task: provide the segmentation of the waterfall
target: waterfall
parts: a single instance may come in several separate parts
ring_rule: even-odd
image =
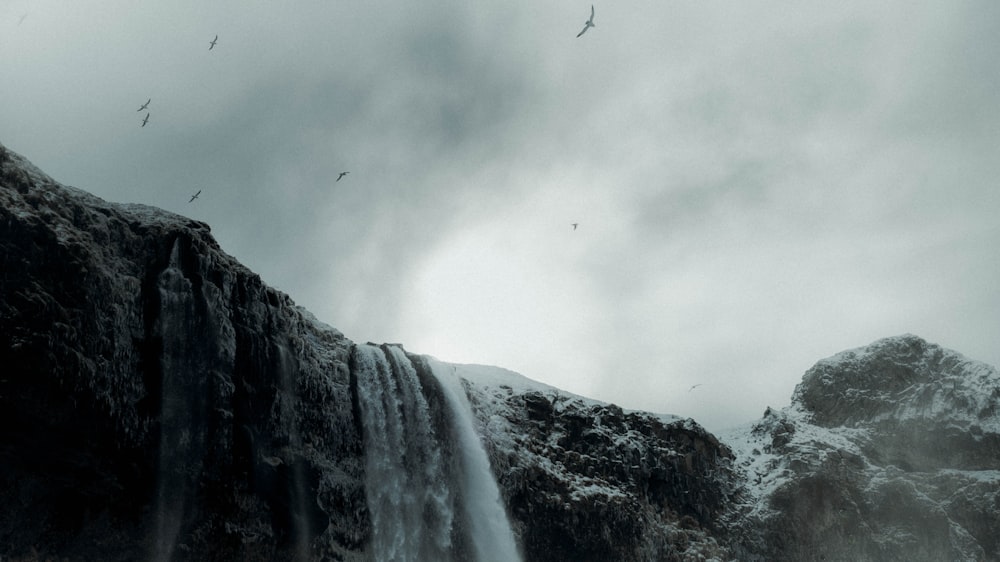
[[[158,562],[172,560],[177,536],[181,528],[188,492],[188,474],[196,469],[202,438],[195,429],[191,414],[198,409],[189,403],[192,394],[197,395],[199,386],[194,379],[196,360],[187,338],[194,313],[194,301],[191,283],[184,275],[179,266],[179,244],[175,239],[167,268],[160,273],[157,281],[160,303],[160,311],[155,330],[162,341],[163,352],[161,365],[160,454],[157,486],[155,541],[152,559]]]
[[[372,554],[376,560],[387,562],[456,561],[503,562],[519,560],[517,551],[486,456],[472,425],[467,403],[462,407],[452,384],[440,384],[448,412],[433,410],[428,399],[433,391],[422,387],[416,368],[402,349],[396,346],[377,347],[368,345],[357,347],[357,391],[364,432],[367,501],[373,526]],[[451,427],[434,423],[442,419],[449,420]]]
[[[408,361],[393,366],[381,349],[363,345],[359,350],[358,396],[364,422],[366,461],[366,493],[373,526],[375,559],[383,561],[447,560],[450,555],[452,518],[447,486],[441,479],[441,453],[433,435],[429,408],[420,390],[415,371]]]
[[[308,560],[310,556],[311,528],[307,506],[309,495],[306,480],[304,464],[293,459],[289,468],[291,472],[289,485],[289,523],[295,546],[294,560]],[[278,344],[276,348],[277,360],[277,376],[279,384],[278,406],[282,423],[282,430],[287,433],[290,445],[297,449],[302,448],[302,438],[295,419],[295,410],[300,407],[296,391],[295,380],[297,373],[295,361],[284,345]]]
[[[477,539],[473,543],[479,561],[514,561],[520,559],[512,530],[501,500],[498,486],[492,474],[488,458],[475,427],[472,411],[463,387],[454,367],[432,362],[432,371],[438,381],[454,415],[457,444],[457,448],[461,455],[462,466],[461,483],[465,500],[465,511],[472,535]]]

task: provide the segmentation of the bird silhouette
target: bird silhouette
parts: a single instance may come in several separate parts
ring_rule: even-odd
[[[211,42],[210,41],[210,46],[209,50],[212,50],[216,44],[217,42],[218,36],[217,34]]]
[[[190,197],[189,203],[193,202],[194,200],[198,198],[201,192],[201,190],[199,190],[199,191]]]
[[[572,224],[574,232],[577,229],[578,225],[578,223],[570,223]]]
[[[338,182],[346,175],[350,173],[351,172],[340,172],[337,179],[334,181]]]
[[[150,103],[151,102],[151,98],[150,98],[143,104],[142,105],[137,111],[140,112],[146,109]]]
[[[585,26],[581,32],[575,37],[579,37],[578,38],[584,34],[590,27],[595,27],[594,21],[594,8],[592,4],[591,17],[585,22]]]
[[[142,122],[141,127],[145,127],[149,120],[150,115],[151,114],[147,113]]]

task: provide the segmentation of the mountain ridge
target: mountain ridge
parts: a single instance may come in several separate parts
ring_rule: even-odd
[[[222,250],[204,223],[146,206],[110,203],[54,180],[0,144],[0,364],[9,366],[0,388],[0,557],[17,559],[190,560],[372,560],[373,528],[365,498],[364,427],[358,411],[358,345],[317,319]],[[460,378],[524,560],[1000,560],[1000,450],[1000,378],[996,369],[906,333],[822,359],[805,373],[787,408],[766,410],[762,419],[714,436],[691,419],[631,411],[561,391],[504,369],[443,363],[426,356],[404,353],[424,384],[435,419],[446,417],[429,371],[449,368]]]

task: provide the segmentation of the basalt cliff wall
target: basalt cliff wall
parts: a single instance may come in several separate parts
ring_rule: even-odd
[[[0,366],[0,554],[6,558],[30,554],[92,560],[190,559],[290,559],[314,539],[334,546],[328,554],[343,558],[362,551],[370,530],[361,480],[361,435],[356,421],[350,382],[351,341],[322,324],[220,250],[204,224],[148,207],[109,204],[81,191],[58,185],[19,156],[0,147]],[[309,502],[294,496],[308,492]]]
[[[0,558],[31,560],[373,560],[376,538],[366,494],[365,427],[359,404],[358,377],[364,377],[358,346],[293,303],[218,248],[206,224],[150,207],[109,203],[54,181],[21,157],[0,145]],[[823,360],[804,375],[788,408],[767,411],[761,421],[716,437],[689,419],[632,412],[482,367],[456,366],[523,560],[1000,560],[1000,416],[1000,376],[995,369],[911,336],[900,336]],[[430,358],[406,353],[419,378],[436,427],[449,415],[429,372],[443,367]],[[472,551],[473,534],[455,531],[455,544]]]

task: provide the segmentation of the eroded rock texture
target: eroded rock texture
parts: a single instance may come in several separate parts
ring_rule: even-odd
[[[884,340],[822,360],[807,372],[795,390],[791,407],[779,411],[771,410],[747,433],[730,435],[730,442],[741,451],[740,462],[756,498],[746,509],[750,529],[756,529],[760,540],[746,540],[758,560],[916,560],[1000,560],[996,530],[1000,528],[1000,420],[995,413],[1000,397],[1000,373],[995,369],[909,335]]]
[[[340,333],[324,326],[220,250],[204,224],[148,207],[109,204],[78,190],[60,186],[18,156],[0,147],[0,361],[0,549],[2,556],[51,555],[94,560],[185,559],[291,559],[326,544],[316,553],[342,559],[362,551],[370,532],[361,481],[360,436],[353,411],[347,363],[352,345]]]
[[[552,389],[520,392],[508,386],[468,385],[504,495],[530,560],[593,560],[625,559],[639,561],[717,559],[727,558],[719,539],[726,536],[726,511],[739,486],[731,470],[731,452],[693,421],[625,411],[615,405],[596,403]]]
[[[203,223],[144,206],[112,204],[57,183],[19,156],[0,146],[0,558],[9,559],[130,560],[373,560],[373,524],[366,498],[365,426],[359,411],[359,348],[222,252]],[[767,411],[760,421],[716,438],[691,420],[628,411],[484,367],[452,366],[464,389],[524,560],[532,562],[603,560],[756,560],[767,561],[1000,560],[1000,376],[995,369],[909,335],[826,358],[806,373],[788,408]],[[439,385],[430,384],[433,360],[405,353],[415,370],[450,475],[458,474],[459,453]],[[453,557],[477,550],[473,526],[457,517]]]

